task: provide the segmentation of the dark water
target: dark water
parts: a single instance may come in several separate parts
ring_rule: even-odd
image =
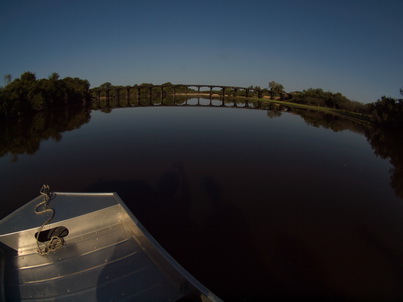
[[[275,106],[261,110],[213,107],[145,106],[141,107],[95,110],[67,110],[57,114],[37,116],[1,124],[0,174],[1,218],[38,195],[42,183],[50,184],[54,191],[116,191],[156,239],[190,272],[217,295],[227,300],[320,300],[403,301],[403,234],[402,145],[394,133],[385,133],[340,118],[307,111],[282,112]],[[192,98],[187,104],[210,103]]]

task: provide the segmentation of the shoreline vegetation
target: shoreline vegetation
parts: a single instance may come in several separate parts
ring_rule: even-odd
[[[296,108],[318,111],[321,112],[349,118],[359,122],[370,123],[371,122],[368,116],[362,113],[355,112],[339,109],[319,106],[303,104],[296,103],[288,101],[283,101],[276,99],[272,99],[268,96],[263,96],[262,98],[250,97],[238,96],[234,97],[230,95],[224,95],[225,98],[246,99],[253,101],[259,101],[268,103],[272,103],[285,106]],[[222,98],[222,95],[217,93],[213,94],[205,93],[190,92],[188,93],[175,93],[175,96],[199,97],[203,97]]]
[[[0,88],[0,117],[4,118],[49,110],[61,105],[84,104],[94,99],[94,92],[99,92],[98,97],[102,96],[99,91],[108,91],[108,95],[102,98],[119,97],[122,89],[123,94],[126,88],[147,90],[146,94],[160,94],[180,96],[193,96],[218,98],[227,97],[275,103],[281,105],[303,109],[314,110],[350,118],[357,121],[370,123],[382,128],[403,128],[403,99],[396,99],[383,96],[375,102],[366,104],[350,100],[340,93],[334,93],[312,88],[303,91],[285,92],[283,85],[273,81],[268,83],[268,88],[263,88],[250,86],[242,91],[235,89],[227,88],[224,93],[218,90],[203,91],[190,88],[185,85],[175,85],[168,82],[161,85],[146,83],[129,87],[125,86],[115,86],[108,82],[90,90],[90,84],[88,80],[68,77],[60,79],[58,73],[53,73],[46,79],[37,80],[35,74],[31,72],[25,72],[20,77],[11,82],[12,76],[8,74],[4,76],[4,87]],[[403,87],[400,92],[403,96]],[[165,87],[163,93],[161,86]],[[249,95],[245,90],[250,90]],[[142,96],[138,92],[138,97]]]
[[[115,107],[152,105],[182,105],[192,98],[198,98],[197,103],[206,104],[202,99],[210,99],[210,103],[217,104],[217,100],[232,107],[259,108],[267,112],[267,117],[271,119],[281,116],[283,111],[300,116],[308,125],[325,128],[336,132],[347,130],[364,135],[378,157],[389,160],[393,167],[390,171],[390,184],[394,189],[396,195],[403,199],[403,159],[401,134],[403,129],[403,99],[399,100],[383,97],[374,103],[358,105],[365,111],[344,110],[341,105],[330,107],[324,105],[336,99],[343,100],[343,95],[312,89],[296,93],[302,100],[294,96],[282,101],[280,95],[263,95],[261,99],[252,93],[248,97],[240,95],[234,97],[229,90],[222,98],[222,91],[192,91],[176,90],[173,96],[167,88],[166,95],[161,94],[161,87],[152,85],[138,93],[136,87],[130,87],[131,94],[127,94],[127,87],[111,86],[107,95],[105,89],[96,101],[96,88],[90,90],[88,81],[75,78],[59,79],[58,74],[52,74],[48,79],[36,80],[35,75],[27,72],[21,78],[9,83],[0,90],[0,157],[10,154],[10,161],[16,162],[20,154],[34,154],[40,147],[42,141],[51,139],[57,141],[61,140],[64,132],[76,130],[91,120],[91,109],[98,109],[108,113]],[[303,97],[309,100],[304,102]],[[266,93],[271,91],[266,88]]]

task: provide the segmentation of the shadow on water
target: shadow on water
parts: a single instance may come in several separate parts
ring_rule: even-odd
[[[225,192],[217,179],[210,175],[205,175],[196,183],[189,183],[184,166],[180,163],[172,163],[171,168],[162,173],[155,184],[148,183],[144,180],[118,181],[99,181],[88,187],[87,191],[96,192],[117,191],[129,208],[164,248],[186,269],[192,268],[191,273],[217,295],[227,301],[251,301],[272,299],[276,301],[299,300],[309,298],[313,301],[319,300],[323,297],[333,297],[335,301],[344,297],[340,294],[326,287],[326,281],[320,278],[324,275],[323,269],[314,257],[315,253],[309,250],[304,242],[290,234],[274,231],[275,239],[266,243],[274,253],[270,255],[261,255],[247,219],[241,210],[226,201]],[[194,203],[200,200],[199,196],[204,196],[202,201],[209,210],[195,220],[191,208]],[[268,266],[265,257],[279,260],[274,266]]]
[[[267,293],[274,293],[279,290],[280,283],[264,269],[254,246],[250,229],[245,218],[240,210],[235,207],[224,202],[222,189],[218,181],[211,176],[204,176],[198,184],[191,184],[202,191],[191,190],[184,167],[181,163],[173,163],[171,167],[160,176],[158,182],[154,185],[150,184],[143,180],[121,181],[100,181],[88,187],[88,191],[98,192],[109,191],[117,191],[127,205],[135,215],[165,249],[171,253],[175,250],[175,259],[186,268],[192,267],[192,272],[197,272],[196,278],[204,284],[220,284],[220,288],[208,287],[216,294],[222,298],[232,301],[240,297],[252,297],[267,296]],[[208,215],[202,217],[202,227],[193,220],[190,208],[196,197],[191,194],[198,194],[206,196],[204,202],[208,203],[209,210]]]
[[[205,217],[205,221],[200,238],[198,238],[199,250],[206,261],[205,263],[198,263],[199,266],[198,271],[203,272],[203,279],[214,284],[223,284],[215,292],[225,300],[232,301],[243,301],[246,299],[253,301],[260,299],[277,298],[283,293],[286,286],[266,269],[256,247],[248,221],[240,209],[226,202],[222,188],[218,181],[213,176],[205,176],[202,181],[202,189],[206,195],[205,202],[210,203],[210,209],[209,214]]]

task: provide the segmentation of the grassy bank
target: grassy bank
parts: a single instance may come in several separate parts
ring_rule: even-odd
[[[249,99],[257,101],[268,102],[286,106],[304,109],[311,110],[319,111],[325,113],[336,115],[353,119],[359,122],[370,123],[370,121],[368,117],[362,114],[354,112],[343,110],[325,107],[310,105],[301,104],[297,103],[277,100],[262,98],[247,98]]]

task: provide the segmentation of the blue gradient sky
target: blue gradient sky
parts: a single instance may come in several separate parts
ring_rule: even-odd
[[[47,77],[53,72],[59,73],[61,77],[72,76],[88,79],[93,88],[107,81],[117,85],[128,85],[146,82],[160,84],[169,81],[173,83],[212,84],[267,87],[269,81],[273,80],[283,84],[286,91],[321,88],[327,91],[339,92],[354,100],[365,102],[373,102],[383,95],[399,98],[399,90],[403,85],[403,0],[340,0],[260,1],[254,0],[234,1],[134,1],[44,0],[28,1],[16,0],[10,1],[0,0],[0,76],[11,73],[14,78],[26,71],[35,72],[38,78]]]

